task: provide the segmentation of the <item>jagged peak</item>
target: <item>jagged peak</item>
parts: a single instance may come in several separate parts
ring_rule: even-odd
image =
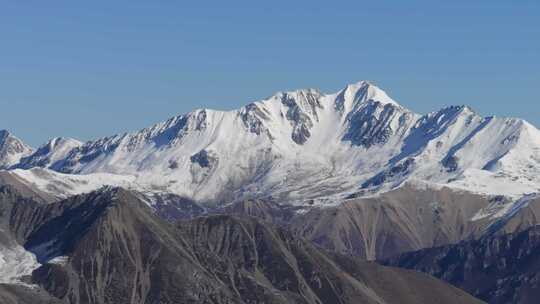
[[[336,103],[335,107],[340,111],[347,113],[352,112],[359,108],[369,105],[378,104],[384,106],[389,106],[397,108],[404,111],[411,112],[405,108],[388,96],[386,92],[371,82],[365,80],[354,83],[348,85],[337,93]]]

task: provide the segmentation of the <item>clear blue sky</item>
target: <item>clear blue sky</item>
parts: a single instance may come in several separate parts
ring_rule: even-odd
[[[282,90],[310,87],[317,87],[327,92],[336,91],[348,83],[363,79],[373,80],[404,106],[423,114],[451,104],[468,104],[484,115],[520,116],[540,126],[540,0],[413,1],[263,1],[140,1],[15,1],[0,1],[0,125],[35,146],[54,136],[70,136],[84,140],[140,128],[196,108],[232,109]]]

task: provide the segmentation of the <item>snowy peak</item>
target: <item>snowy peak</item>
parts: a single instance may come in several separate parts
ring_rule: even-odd
[[[67,157],[72,150],[82,145],[83,143],[75,139],[69,138],[57,137],[50,140],[45,144],[39,147],[35,152],[28,156],[21,158],[19,162],[15,167],[18,168],[27,169],[35,167],[49,168],[55,165],[55,163],[62,160]]]
[[[21,140],[14,136],[7,130],[0,130],[0,169],[8,168],[17,163],[21,158],[26,156],[32,153],[32,148],[25,144]]]
[[[369,148],[374,145],[380,145],[389,142],[392,138],[397,139],[401,138],[406,135],[411,126],[419,116],[403,107],[393,100],[381,89],[366,81],[362,81],[355,84],[349,85],[339,93],[336,99],[336,109],[342,113],[346,120],[346,132],[343,137],[343,141],[348,141],[354,145]]]
[[[333,131],[340,140],[368,148],[373,145],[385,143],[393,135],[402,135],[407,127],[418,116],[394,101],[382,90],[368,81],[360,81],[360,82],[348,85],[342,90],[334,94],[324,94],[315,89],[306,89],[287,92],[279,92],[263,101],[253,103],[240,110],[245,126],[252,132],[258,134],[264,133],[271,139],[279,139],[281,135],[286,134],[285,138],[298,145],[303,145],[313,137],[322,136],[317,133],[317,125],[326,121],[325,130],[318,130],[319,134]]]
[[[350,84],[340,91],[336,100],[336,108],[343,112],[348,113],[356,110],[360,107],[366,106],[366,103],[377,103],[383,106],[388,105],[401,108],[403,107],[400,105],[387,95],[386,92],[368,81],[361,81],[356,83]]]

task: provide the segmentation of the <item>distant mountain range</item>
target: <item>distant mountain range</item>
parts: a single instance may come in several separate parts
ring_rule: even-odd
[[[349,195],[364,196],[398,187],[406,181],[420,181],[479,193],[505,195],[516,197],[539,190],[540,131],[525,121],[513,118],[481,117],[467,106],[454,106],[424,115],[414,113],[394,101],[383,91],[369,82],[364,81],[347,86],[337,93],[324,94],[314,89],[278,93],[264,100],[252,103],[238,110],[225,112],[204,109],[178,116],[140,131],[107,137],[84,143],[71,139],[55,138],[35,151],[4,130],[0,146],[0,165],[5,168],[44,168],[63,173],[74,174],[106,173],[132,177],[133,188],[156,192],[168,192],[183,196],[204,204],[218,204],[250,198],[272,198],[296,204],[316,203],[321,205],[336,204]]]
[[[393,264],[418,269],[406,258],[408,253],[418,251],[522,233],[540,223],[540,131],[524,120],[512,118],[482,117],[466,106],[453,106],[421,116],[401,106],[375,85],[363,80],[330,95],[311,89],[280,93],[233,111],[197,110],[141,130],[85,142],[67,138],[55,138],[34,150],[5,130],[0,133],[0,183],[7,194],[5,237],[0,236],[0,254],[6,257],[8,289],[0,293],[19,299],[32,296],[11,283],[32,275],[27,281],[43,289],[44,301],[60,299],[73,303],[130,303],[124,289],[131,290],[132,303],[158,303],[158,298],[169,304],[175,299],[195,303],[328,303],[328,296],[341,303],[355,303],[362,299],[369,303],[395,303],[400,297],[412,303],[429,303],[430,292],[419,292],[422,302],[404,296],[400,288],[419,288],[415,284],[403,286],[387,277],[386,271],[363,261],[359,269],[356,260],[386,260],[403,255],[405,259]],[[149,259],[181,264],[184,270],[197,269],[185,284],[155,290],[154,281],[180,280],[179,273]],[[390,292],[371,280],[359,278],[381,273],[380,282],[402,286]],[[485,300],[502,299],[471,289],[455,280],[446,280]],[[313,275],[314,265],[332,265],[340,270],[325,268],[329,276]],[[132,251],[138,254],[125,261],[104,266],[105,261],[116,260]],[[259,250],[284,264],[250,256]],[[462,296],[447,288],[436,285],[443,295]],[[90,277],[82,262],[100,268]],[[102,286],[115,281],[114,295],[108,294]],[[270,237],[250,244],[266,230]],[[197,295],[186,292],[194,287],[205,291]],[[121,281],[127,275],[137,278],[137,282]],[[236,249],[240,246],[253,246],[253,252]],[[144,237],[153,247],[139,247]],[[245,257],[241,262],[231,257],[232,253]],[[185,299],[175,294],[180,290],[187,293]],[[114,272],[111,268],[125,268],[127,272]],[[376,267],[373,273],[361,273],[370,267]],[[409,274],[396,273],[396,281]],[[250,259],[260,259],[257,268]],[[336,281],[339,287],[324,284]],[[515,296],[516,290],[505,290]]]

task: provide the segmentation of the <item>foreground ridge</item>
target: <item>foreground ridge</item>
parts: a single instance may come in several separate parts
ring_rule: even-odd
[[[65,303],[113,303],[117,304],[130,303],[329,303],[430,303],[436,300],[440,303],[482,303],[469,295],[426,275],[361,261],[355,258],[327,252],[284,230],[250,217],[242,218],[226,215],[207,216],[172,224],[154,215],[145,203],[139,200],[136,193],[119,188],[107,187],[84,195],[78,195],[56,203],[39,204],[28,201],[4,216],[20,219],[10,230],[30,253],[35,254],[40,264],[33,272],[29,282],[43,289],[41,297],[48,295]]]

